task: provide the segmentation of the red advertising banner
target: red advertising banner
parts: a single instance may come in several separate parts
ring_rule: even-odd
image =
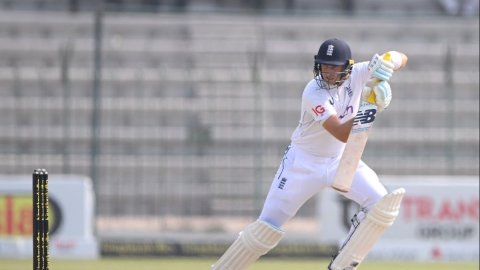
[[[23,195],[4,195],[0,194],[0,237],[5,236],[20,236],[31,237],[32,233],[32,200],[31,196]]]

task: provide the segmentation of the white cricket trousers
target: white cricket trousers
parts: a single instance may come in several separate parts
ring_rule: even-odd
[[[332,183],[339,163],[340,157],[332,158],[316,157],[303,151],[294,145],[290,145],[287,149],[272,183],[261,213],[259,219],[280,229],[288,220],[292,218],[306,201],[326,187],[330,187]],[[375,172],[362,161],[361,161],[354,176],[352,187],[348,193],[339,193],[349,199],[354,201],[359,204],[361,208],[368,210],[378,201],[387,194],[387,190],[379,180]]]

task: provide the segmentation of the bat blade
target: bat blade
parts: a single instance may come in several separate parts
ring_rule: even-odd
[[[360,161],[368,139],[369,133],[375,119],[377,108],[376,106],[370,103],[361,101],[359,110],[355,119],[348,139],[337,169],[335,177],[332,184],[332,188],[341,192],[347,193],[350,189],[356,169]]]
[[[351,187],[354,175],[359,163],[368,139],[369,132],[375,120],[375,115],[378,107],[375,104],[375,95],[373,90],[368,98],[368,102],[361,101],[360,107],[355,120],[336,172],[336,175],[332,184],[332,188],[345,193],[349,191]],[[389,53],[385,53],[383,59],[387,61],[391,61],[391,56]]]

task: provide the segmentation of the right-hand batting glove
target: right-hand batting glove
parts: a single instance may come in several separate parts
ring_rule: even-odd
[[[369,63],[368,68],[368,69],[371,73],[371,76],[380,80],[387,81],[389,81],[394,71],[394,65],[390,61],[384,60],[382,56],[375,54]]]
[[[377,107],[378,111],[382,111],[389,106],[392,98],[392,94],[390,84],[386,81],[378,81],[374,79],[368,81],[363,90],[362,95],[362,100],[372,103],[371,96],[373,90],[374,103]]]

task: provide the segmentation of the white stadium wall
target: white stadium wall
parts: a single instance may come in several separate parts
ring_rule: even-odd
[[[448,176],[385,176],[380,177],[390,191],[403,186],[406,190],[399,216],[393,225],[385,233],[369,255],[367,259],[378,260],[449,261],[479,261],[479,184],[478,177]],[[319,241],[324,244],[339,244],[339,239],[343,239],[346,235],[350,226],[349,219],[357,210],[357,206],[330,190],[324,190],[319,198],[318,218],[322,221],[319,230]]]
[[[92,185],[89,178],[80,176],[49,175],[49,195],[50,257],[54,259],[60,258],[77,259],[93,259],[99,256],[99,246],[93,234],[94,218],[94,199]],[[32,176],[0,175],[0,258],[31,258],[33,253],[32,242]]]

